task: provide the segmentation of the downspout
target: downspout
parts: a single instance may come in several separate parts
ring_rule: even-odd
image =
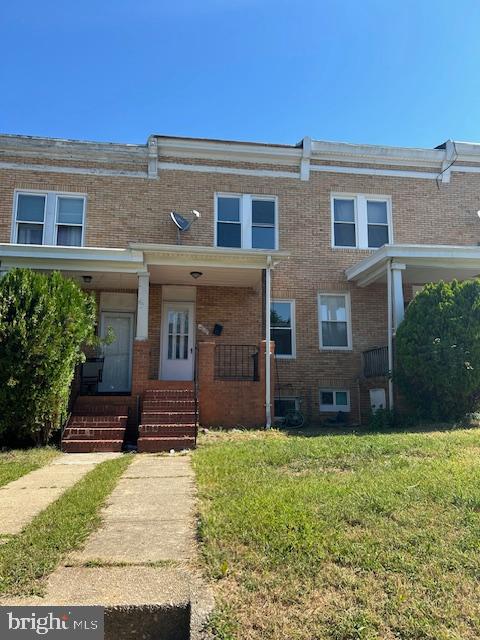
[[[271,270],[272,260],[271,256],[267,256],[267,267],[265,271],[266,276],[265,281],[265,337],[266,341],[265,352],[265,398],[266,420],[266,429],[270,429],[272,424],[271,407],[271,359],[270,352],[271,332],[270,319],[271,297]]]
[[[390,259],[387,263],[387,301],[388,321],[387,325],[388,337],[387,347],[388,355],[388,371],[389,369],[388,386],[389,408],[391,412],[394,407],[393,383],[392,379],[393,367],[393,311],[392,288],[392,279],[391,275],[392,273],[391,266],[392,260]]]

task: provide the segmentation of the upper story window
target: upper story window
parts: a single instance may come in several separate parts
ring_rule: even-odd
[[[85,196],[76,194],[68,194],[52,192],[17,192],[15,197],[14,222],[12,237],[13,242],[20,244],[39,244],[65,246],[82,246],[83,242],[85,209]]]
[[[332,198],[332,246],[347,248],[377,248],[392,242],[391,215],[391,201],[389,197],[358,194],[354,195],[334,194]]]
[[[323,293],[318,296],[319,331],[320,343],[320,348],[324,350],[350,350],[352,347],[352,336],[351,323],[350,300],[349,294]]]
[[[276,249],[278,245],[277,200],[273,197],[232,194],[217,194],[215,201],[216,246],[221,247],[252,249]]]
[[[275,341],[275,356],[281,358],[295,358],[295,300],[274,300],[271,304],[270,318],[271,330],[271,339]]]

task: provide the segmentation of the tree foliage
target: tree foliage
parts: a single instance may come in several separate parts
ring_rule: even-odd
[[[480,395],[480,281],[471,281],[429,284],[416,296],[407,309],[404,320],[398,328],[396,339],[396,366],[395,375],[405,399],[411,404],[421,418],[448,419],[459,417],[469,412],[476,410]]]
[[[52,432],[60,427],[67,414],[70,389],[76,365],[84,359],[83,346],[95,344],[96,305],[93,296],[87,294],[72,280],[66,279],[57,272],[47,275],[26,269],[12,269],[0,281],[0,439],[8,443],[33,440],[37,443],[46,443]]]

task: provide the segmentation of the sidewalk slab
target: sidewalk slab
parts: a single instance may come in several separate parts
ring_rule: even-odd
[[[8,605],[38,606],[45,605],[85,606],[92,605],[105,607],[105,640],[119,640],[135,638],[146,638],[158,640],[185,640],[190,637],[191,613],[190,615],[191,579],[189,574],[175,569],[165,568],[140,567],[66,568],[61,568],[54,572],[48,580],[45,597],[34,597],[23,599],[9,599]]]
[[[20,533],[31,520],[59,497],[63,493],[77,482],[98,464],[122,454],[98,453],[72,455],[62,454],[49,464],[39,469],[35,470],[0,488],[0,535],[14,535]]]
[[[67,563],[74,565],[84,565],[90,562],[112,563],[116,562],[141,564],[163,561],[184,562],[193,558],[195,550],[195,487],[189,458],[185,456],[168,457],[143,454],[133,461],[116,486],[101,514],[102,526],[90,536],[83,549],[76,551],[69,556]]]

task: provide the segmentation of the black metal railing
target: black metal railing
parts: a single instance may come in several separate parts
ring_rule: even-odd
[[[383,347],[374,348],[363,352],[363,373],[366,378],[373,377],[387,376],[389,374],[388,359],[388,346],[381,346]]]
[[[257,345],[215,345],[214,370],[214,378],[220,380],[246,380],[259,381],[258,364],[258,358],[259,350]]]

